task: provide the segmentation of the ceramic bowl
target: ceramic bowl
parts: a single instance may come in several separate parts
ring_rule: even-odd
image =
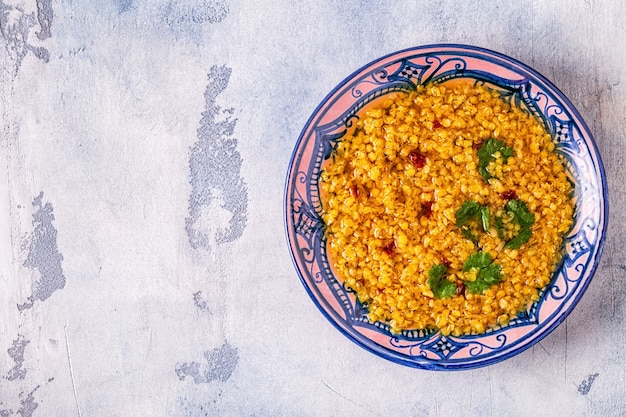
[[[331,91],[311,115],[295,145],[286,180],[284,210],[287,239],[295,267],[306,290],[323,315],[342,333],[360,346],[381,357],[403,365],[430,370],[456,370],[476,368],[504,360],[525,350],[545,337],[565,319],[582,297],[592,278],[600,258],[604,242],[608,216],[607,186],[601,159],[589,129],[570,101],[547,79],[529,67],[502,54],[481,48],[462,45],[431,45],[403,50],[375,60],[352,74]],[[344,285],[327,259],[318,182],[323,162],[330,157],[337,142],[349,131],[365,106],[380,97],[393,92],[414,90],[418,85],[451,80],[459,78],[472,79],[498,90],[541,120],[553,137],[557,152],[563,155],[569,176],[575,187],[575,224],[564,240],[564,256],[550,283],[538,300],[504,327],[490,330],[483,334],[454,337],[435,332],[404,332],[393,335],[386,326],[368,321],[364,308]]]

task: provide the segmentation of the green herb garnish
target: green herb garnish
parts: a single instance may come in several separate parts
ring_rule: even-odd
[[[461,229],[463,236],[475,243],[477,243],[478,239],[470,227],[471,223],[478,222],[480,226],[486,232],[488,232],[491,217],[489,207],[480,205],[477,201],[472,200],[464,202],[460,209],[456,213],[456,226]]]
[[[487,232],[489,231],[490,217],[490,212],[488,207],[486,206],[481,206],[479,210],[479,214],[481,225],[484,231]]]
[[[486,182],[493,177],[486,167],[497,158],[494,156],[498,151],[505,162],[510,157],[514,155],[514,151],[513,148],[506,146],[503,141],[492,138],[488,138],[477,152],[479,158],[478,171]]]
[[[494,221],[494,225],[500,239],[504,240],[505,236],[504,235],[505,227],[504,229],[504,224],[502,220],[502,217],[496,216],[495,220]]]
[[[466,224],[475,219],[481,207],[479,203],[473,200],[469,200],[464,202],[462,206],[456,213],[456,223],[457,227],[461,227]]]
[[[469,228],[465,227],[463,227],[462,229],[461,227],[461,232],[464,237],[476,244],[478,244],[478,239],[472,232]]]
[[[479,251],[478,252],[472,253],[464,263],[462,270],[463,272],[467,272],[474,268],[484,268],[488,266],[488,265],[492,263],[492,259],[488,252]]]
[[[534,214],[529,211],[525,203],[519,200],[514,200],[509,201],[506,206],[507,210],[513,213],[518,224],[523,227],[530,227],[534,223],[535,219]]]
[[[475,281],[466,281],[465,285],[471,293],[478,294],[482,294],[482,292],[501,281],[501,274],[500,265],[493,263],[479,270]]]
[[[529,228],[522,228],[515,237],[507,242],[504,247],[510,249],[518,249],[531,238],[532,232]]]
[[[470,255],[463,265],[462,272],[468,272],[472,270],[477,270],[476,279],[473,281],[465,281],[465,285],[471,293],[480,294],[485,290],[501,281],[502,278],[500,265],[494,262],[491,257],[487,252],[480,251]]]
[[[535,218],[534,214],[529,211],[525,203],[515,199],[508,202],[505,207],[506,211],[513,214],[513,222],[517,224],[521,227],[517,235],[508,241],[506,243],[504,247],[510,249],[518,249],[529,240],[532,234],[530,227],[534,224]],[[495,222],[495,226],[500,238],[504,238],[504,225],[501,218],[497,217]]]
[[[443,265],[437,264],[429,269],[427,284],[431,289],[437,299],[447,298],[457,293],[457,285],[451,281],[445,278],[447,268]]]

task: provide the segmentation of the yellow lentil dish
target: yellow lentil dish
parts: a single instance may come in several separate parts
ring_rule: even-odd
[[[343,138],[323,168],[320,182],[328,255],[340,280],[367,308],[369,321],[387,323],[394,334],[405,330],[438,330],[445,335],[479,334],[506,324],[540,297],[560,260],[563,237],[573,224],[572,186],[551,137],[541,122],[524,110],[508,103],[496,91],[472,81],[457,81],[451,84],[433,84],[419,87],[415,92],[387,94],[362,113],[354,130]]]

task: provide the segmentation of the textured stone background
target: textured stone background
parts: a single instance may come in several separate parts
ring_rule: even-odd
[[[626,107],[626,3],[614,0],[520,1],[377,1],[105,0],[91,4],[69,0],[0,0],[0,416],[469,416],[617,416],[626,415],[626,284],[624,162]],[[286,246],[282,215],[283,184],[291,152],[302,127],[321,99],[344,77],[375,58],[407,47],[440,42],[466,43],[493,49],[525,62],[552,80],[575,104],[594,134],[607,170],[611,211],[610,226],[602,263],[585,296],[566,321],[538,345],[502,363],[472,371],[441,373],[415,370],[393,364],[364,351],[336,331],[316,309],[299,282]]]

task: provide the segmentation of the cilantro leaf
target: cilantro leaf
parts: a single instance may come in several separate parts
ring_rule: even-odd
[[[504,247],[510,249],[518,249],[529,240],[532,234],[531,227],[535,221],[535,216],[528,208],[524,202],[516,199],[512,199],[506,204],[505,209],[508,213],[512,213],[513,217],[513,222],[521,226],[521,228],[516,236],[506,242]],[[495,221],[495,226],[499,236],[502,240],[504,237],[504,226],[501,218],[499,216]]]
[[[524,228],[529,227],[534,223],[535,219],[534,214],[529,211],[525,203],[522,201],[514,199],[509,201],[506,206],[507,210],[511,211],[513,213],[518,224]]]
[[[486,267],[480,269],[478,273],[475,281],[466,281],[465,285],[471,293],[480,294],[487,289],[501,281],[501,271],[500,266],[496,263],[492,263]]]
[[[443,298],[447,298],[457,293],[457,285],[451,281],[445,278],[446,270],[447,270],[445,266],[440,264],[437,264],[429,269],[427,284],[431,289],[436,298],[440,299]]]
[[[478,269],[475,281],[465,281],[465,285],[469,291],[476,294],[480,294],[485,290],[501,281],[502,278],[500,265],[492,261],[491,256],[486,252],[480,251],[470,255],[463,265],[462,271],[467,272],[473,269]]]
[[[490,285],[482,281],[477,280],[475,281],[466,281],[464,285],[471,293],[476,294],[481,294],[492,285]]]
[[[478,239],[467,227],[463,227],[461,230],[462,235],[469,240],[475,243],[476,244],[478,243]]]
[[[464,263],[461,271],[466,272],[473,268],[484,268],[488,266],[488,265],[492,263],[492,259],[488,252],[478,251],[479,252],[472,253]]]
[[[473,200],[469,200],[464,202],[460,209],[456,213],[456,224],[458,228],[468,223],[474,219],[478,213],[481,207],[479,203]]]
[[[504,238],[504,224],[502,220],[502,217],[497,216],[495,219],[494,224],[499,237],[499,238],[503,240]]]
[[[457,285],[449,280],[448,279],[444,279],[440,282],[438,291],[433,291],[433,295],[434,293],[437,298],[448,298],[457,293]]]
[[[532,232],[529,227],[523,227],[518,233],[515,237],[507,242],[504,247],[510,249],[518,249],[531,238]]]
[[[477,276],[477,281],[482,281],[489,285],[497,284],[501,279],[501,272],[500,265],[494,262],[483,268],[479,272]]]
[[[462,206],[456,211],[456,226],[460,228],[463,236],[475,243],[478,243],[478,239],[474,233],[476,230],[472,231],[470,228],[469,223],[478,222],[484,231],[488,233],[491,216],[489,208],[486,206],[480,205],[476,200],[469,200],[464,202]]]
[[[431,280],[439,281],[443,278],[444,278],[446,273],[446,269],[445,265],[439,264],[435,264],[435,265],[431,267],[428,273],[429,278],[429,282]]]
[[[479,210],[479,214],[481,222],[482,227],[485,232],[489,232],[490,216],[490,212],[489,207],[485,206],[481,206]]]
[[[503,141],[492,138],[488,138],[483,144],[477,153],[479,159],[478,170],[479,173],[486,182],[493,177],[487,168],[490,162],[495,160],[494,153],[499,152],[502,158],[505,160],[514,155],[514,150],[510,147],[506,146]]]
[[[513,148],[507,146],[503,146],[500,150],[501,156],[505,161],[507,160],[514,155],[514,151]]]

